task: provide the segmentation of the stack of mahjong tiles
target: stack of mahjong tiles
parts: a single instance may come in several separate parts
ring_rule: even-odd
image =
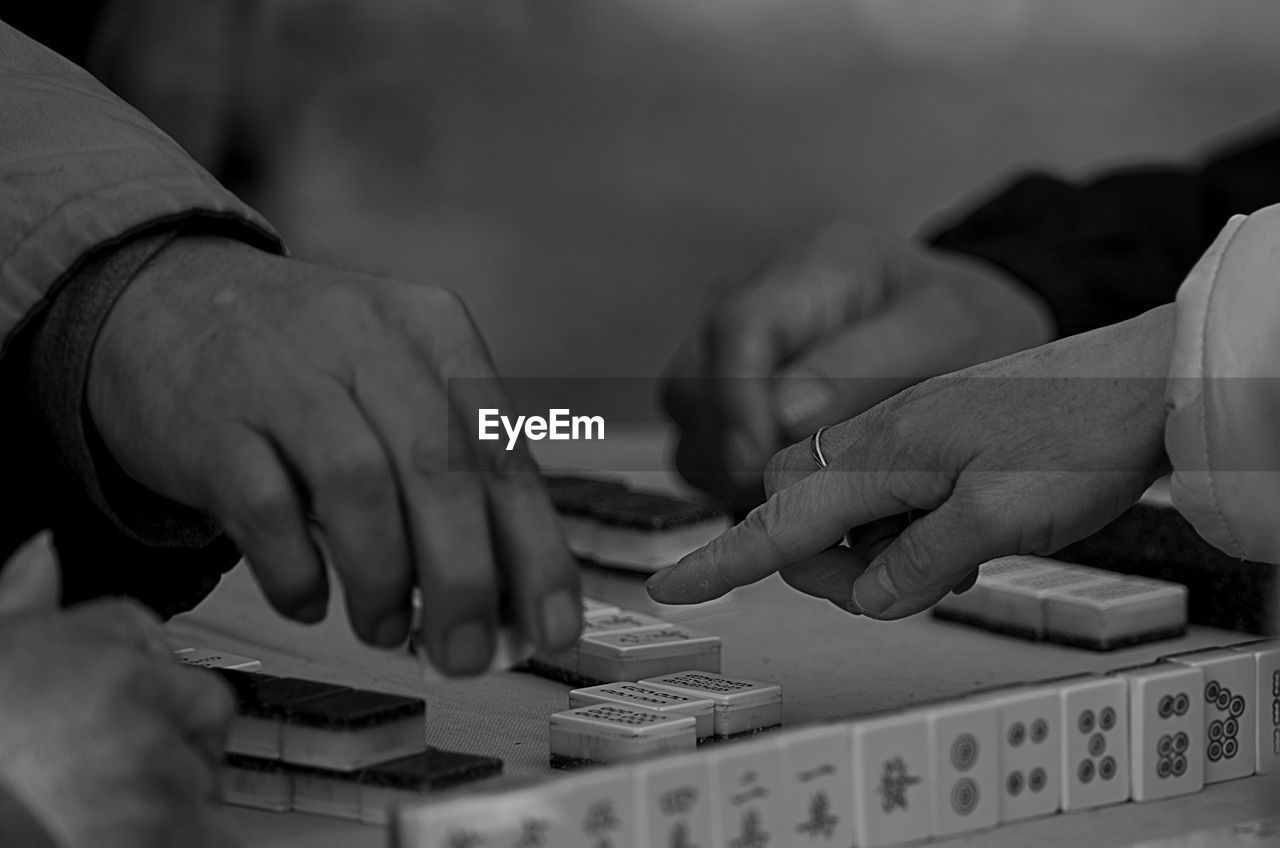
[[[222,668],[217,670],[234,690],[238,713],[227,738],[222,797],[228,803],[274,811],[291,810],[385,824],[390,808],[433,791],[500,773],[501,760],[428,748],[425,739],[425,703],[420,699],[295,678],[286,678]]]
[[[584,599],[583,633],[571,649],[557,653],[538,652],[522,669],[568,683],[597,683],[625,680],[633,681],[677,671],[696,670],[719,672],[721,659],[721,638],[640,612],[625,610],[593,600]]]
[[[1183,635],[1187,624],[1187,589],[1179,584],[1130,576],[1033,556],[1009,556],[983,564],[977,583],[967,592],[947,597],[933,609],[937,617],[968,623],[1001,633],[1103,651]]]
[[[693,750],[699,742],[713,738],[724,739],[774,728],[782,723],[782,689],[776,685],[734,678],[695,669],[634,682],[624,681],[574,690],[569,694],[569,711],[553,714],[550,719],[549,748],[553,767],[629,762],[662,754]]]
[[[654,571],[673,564],[685,555],[701,547],[728,529],[731,524],[729,513],[722,507],[689,502],[666,494],[632,489],[622,482],[598,478],[549,476],[545,479],[569,547],[577,556],[600,564],[642,571]]]
[[[880,848],[956,836],[1042,816],[1187,795],[1213,783],[1280,771],[1280,746],[1274,745],[1274,715],[1280,715],[1280,642],[1257,642],[1166,656],[1156,663],[997,689],[820,726],[785,730],[693,749],[700,707],[648,703],[651,690],[601,686],[573,694],[588,710],[607,708],[653,719],[634,726],[679,725],[687,739],[668,748],[648,742],[656,756],[586,769],[546,785],[401,807],[395,816],[393,842],[400,848],[455,848],[459,845],[545,845],[560,848],[649,848],[660,845],[694,845],[706,848],[757,846]]]

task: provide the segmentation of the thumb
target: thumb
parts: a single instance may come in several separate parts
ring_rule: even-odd
[[[883,550],[853,583],[852,600],[857,610],[868,617],[887,620],[901,618],[928,609],[952,591],[967,583],[981,563],[1016,551],[1016,540],[1008,540],[998,530],[983,523],[953,495],[938,508],[915,519]]]
[[[0,618],[24,614],[47,612],[58,609],[61,593],[61,576],[59,566],[51,548],[49,531],[42,531],[22,546],[0,570]]]

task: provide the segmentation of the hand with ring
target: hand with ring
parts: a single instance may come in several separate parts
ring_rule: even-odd
[[[868,411],[778,453],[764,475],[770,498],[722,536],[649,580],[649,594],[662,604],[706,601],[779,571],[790,586],[871,618],[895,619],[924,610],[949,592],[970,586],[981,562],[1012,553],[1048,555],[1104,526],[1126,509],[1167,466],[1163,445],[1165,372],[1172,338],[1173,308],[1169,305],[1129,321],[918,384]]]

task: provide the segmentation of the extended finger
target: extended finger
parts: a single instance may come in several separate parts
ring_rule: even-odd
[[[413,571],[422,593],[422,634],[431,662],[445,674],[474,675],[488,668],[496,642],[499,580],[481,472],[465,448],[477,435],[466,431],[448,407],[446,387],[422,352],[415,350],[379,364],[363,383],[359,400],[387,446],[403,499],[403,520],[412,555]]]
[[[344,586],[348,614],[357,636],[371,644],[394,647],[407,637],[409,625],[409,595],[412,579],[398,484],[385,446],[357,396],[362,388],[358,383],[347,390],[335,383],[317,385],[307,392],[297,392],[285,409],[283,403],[269,421],[271,431],[308,492],[310,510],[320,526],[333,566]]]
[[[260,432],[244,429],[226,440],[211,471],[208,500],[211,512],[243,552],[266,598],[281,613],[307,623],[321,620],[327,609],[328,588],[323,560],[309,534],[304,504],[276,447]]]
[[[848,529],[910,508],[891,474],[846,471],[834,465],[774,494],[767,502],[751,512],[745,520],[699,550],[687,555],[678,564],[655,575],[647,584],[650,595],[661,603],[693,603],[717,598],[736,587],[751,584],[789,564],[811,557],[839,543]],[[908,496],[928,497],[928,492],[907,492]],[[900,482],[910,487],[913,479],[907,478]]]
[[[577,563],[567,549],[537,467],[523,442],[508,443],[472,439],[462,443],[472,450],[485,494],[497,567],[521,631],[538,646],[549,651],[565,650],[574,644],[581,632],[580,576]],[[456,378],[449,381],[450,402],[459,431],[476,418],[477,410],[510,408],[509,401],[496,376]],[[472,373],[488,366],[487,358],[474,364]]]

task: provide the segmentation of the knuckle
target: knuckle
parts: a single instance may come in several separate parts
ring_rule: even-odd
[[[411,462],[416,473],[429,479],[440,478],[446,480],[453,476],[447,473],[462,459],[457,448],[451,447],[454,443],[462,440],[442,438],[440,434],[435,432],[422,432],[415,437],[410,448]]]
[[[389,476],[389,466],[381,446],[373,439],[351,441],[324,456],[317,474],[319,486],[323,490],[338,491],[346,498],[367,502],[380,500],[385,494]]]
[[[229,511],[230,529],[254,536],[274,533],[294,520],[296,516],[295,496],[291,486],[286,479],[255,474],[249,474],[236,481],[230,488],[228,502],[232,505]]]
[[[768,556],[772,562],[782,565],[787,561],[776,529],[786,525],[788,508],[783,498],[775,495],[770,497],[762,504],[751,511],[741,524],[741,530],[746,533],[755,541],[765,546]]]
[[[1000,539],[1005,537],[1010,525],[1011,514],[1008,506],[997,499],[982,497],[968,498],[964,510],[965,525],[974,535],[985,538]]]
[[[427,287],[422,290],[424,304],[431,308],[434,312],[457,316],[470,316],[464,300],[455,290],[439,287]]]
[[[808,454],[808,446],[803,444],[796,444],[775,453],[766,463],[763,476],[766,495],[772,495],[792,485],[805,476],[816,471],[816,464]]]
[[[704,330],[705,343],[713,358],[718,355],[727,355],[743,344],[750,335],[757,317],[743,298],[735,296],[722,299],[715,312],[706,323]]]

